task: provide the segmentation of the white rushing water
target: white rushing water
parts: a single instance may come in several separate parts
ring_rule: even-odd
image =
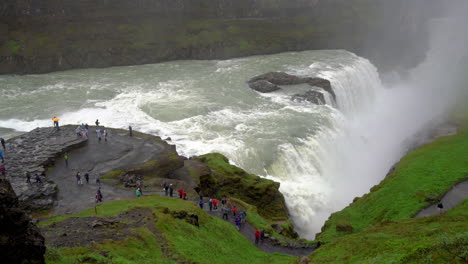
[[[410,138],[435,117],[428,109],[436,97],[427,98],[422,92],[410,85],[389,90],[382,87],[376,68],[367,60],[343,50],[324,50],[287,53],[219,61],[180,61],[149,65],[68,71],[41,75],[13,76],[0,76],[0,134],[11,136],[20,131],[27,131],[39,126],[51,126],[51,116],[59,115],[62,124],[93,123],[98,118],[103,126],[126,128],[131,125],[137,130],[162,136],[170,136],[181,154],[188,156],[217,152],[224,154],[235,164],[253,173],[281,182],[280,190],[285,196],[290,213],[299,232],[306,238],[313,238],[331,213],[341,209],[381,180],[389,169],[407,149]],[[330,80],[337,96],[337,107],[327,98],[328,105],[321,106],[291,101],[290,95],[309,88],[302,85],[287,87],[282,91],[266,94],[260,94],[248,88],[246,81],[252,77],[270,71],[283,71],[302,76],[320,76]],[[437,110],[442,114],[445,103],[441,103]]]

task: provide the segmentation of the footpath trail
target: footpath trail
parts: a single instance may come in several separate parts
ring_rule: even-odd
[[[94,127],[90,127],[89,132],[89,136],[86,145],[68,152],[69,156],[69,164],[67,168],[62,154],[54,164],[54,168],[47,172],[47,177],[56,183],[59,189],[56,206],[52,209],[54,214],[58,214],[75,213],[94,206],[96,190],[100,187],[95,183],[96,176],[111,170],[121,167],[126,167],[143,163],[157,158],[165,152],[168,145],[157,141],[152,138],[143,138],[135,136],[131,137],[127,133],[116,130],[108,129],[108,138],[107,142],[103,139],[99,142]],[[113,200],[128,199],[134,197],[134,192],[129,190],[120,189],[112,186],[101,181],[101,191],[105,202]],[[83,185],[77,185],[76,175],[79,170],[81,174]],[[87,185],[84,175],[87,170],[91,176]]]
[[[462,202],[468,198],[468,180],[465,180],[455,185],[445,194],[441,200],[444,208],[442,209],[445,211],[450,209],[454,207]],[[416,218],[423,217],[432,216],[440,213],[438,207],[437,208],[438,202],[422,210],[415,216]]]
[[[267,253],[278,253],[290,255],[295,256],[307,256],[311,254],[316,248],[316,246],[306,247],[303,248],[299,247],[291,247],[287,246],[275,245],[267,238],[262,242],[261,241],[257,244],[255,244],[255,228],[251,224],[246,221],[240,228],[239,232],[250,241],[252,245],[254,245],[261,250]],[[221,205],[218,209],[210,211],[207,202],[209,198],[205,197],[204,200],[205,204],[204,205],[203,210],[212,216],[222,219]],[[228,214],[229,216],[228,220],[225,220],[235,227],[235,218],[232,212]],[[151,192],[163,196],[166,194],[163,192]],[[192,202],[198,204],[198,201],[190,200]],[[172,198],[179,199],[176,195]],[[243,211],[242,210],[237,212],[239,213]],[[247,219],[249,217],[247,214]]]

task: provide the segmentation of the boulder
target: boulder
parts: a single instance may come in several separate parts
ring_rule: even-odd
[[[250,88],[259,92],[263,93],[267,93],[279,90],[281,89],[280,87],[268,81],[264,80],[257,80],[259,81],[249,82],[248,84]]]
[[[288,85],[307,84],[311,86],[318,87],[323,89],[332,95],[335,102],[336,100],[336,96],[332,88],[330,81],[322,78],[316,77],[300,77],[283,72],[270,72],[254,77],[248,81],[249,86],[253,89],[251,84],[256,84],[260,81],[265,81],[273,85]]]
[[[320,105],[324,105],[325,103],[325,99],[324,94],[318,91],[310,90],[302,94],[297,94],[293,95],[291,99],[294,101],[299,101],[301,102],[306,101],[315,104]]]

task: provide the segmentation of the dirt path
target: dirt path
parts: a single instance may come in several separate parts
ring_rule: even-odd
[[[448,210],[454,207],[462,202],[468,198],[468,180],[465,180],[453,186],[453,188],[446,193],[441,200],[444,207],[444,211]],[[430,206],[422,210],[415,216],[416,218],[423,217],[431,216],[433,215],[440,214],[439,210],[437,207],[438,203]]]
[[[108,130],[109,133],[107,142],[103,140],[99,143],[94,127],[90,127],[90,131],[88,142],[82,147],[76,149],[69,152],[69,164],[67,169],[62,155],[51,170],[47,172],[47,177],[52,180],[57,184],[59,190],[57,203],[53,210],[53,214],[58,214],[75,213],[94,206],[95,202],[95,193],[99,187],[95,181],[96,175],[121,167],[126,167],[143,163],[156,158],[164,153],[167,145],[156,141],[151,138],[130,137],[125,133],[120,133],[115,130]],[[117,188],[114,187],[101,181],[101,190],[105,201],[134,198],[134,192]],[[76,176],[78,169],[81,173],[83,184],[78,186]],[[89,171],[90,177],[89,185],[86,182],[84,176],[85,171]]]

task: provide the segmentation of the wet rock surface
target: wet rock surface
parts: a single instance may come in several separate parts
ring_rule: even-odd
[[[28,215],[23,210],[19,208],[18,200],[9,182],[4,176],[0,176],[0,255],[3,263],[35,263],[39,264],[44,263],[44,257],[45,251],[44,238],[40,233],[37,227],[32,222]]]
[[[324,105],[325,103],[325,99],[324,94],[318,91],[315,91],[312,90],[308,91],[303,94],[296,94],[292,96],[292,100],[301,102],[306,101],[315,104],[320,105]]]
[[[248,83],[249,87],[260,92],[271,92],[279,89],[273,89],[273,86],[284,85],[290,85],[307,84],[313,87],[318,87],[323,89],[331,95],[336,102],[336,96],[332,88],[330,81],[322,78],[316,77],[301,77],[293,75],[283,72],[271,72],[256,76],[249,80]]]

